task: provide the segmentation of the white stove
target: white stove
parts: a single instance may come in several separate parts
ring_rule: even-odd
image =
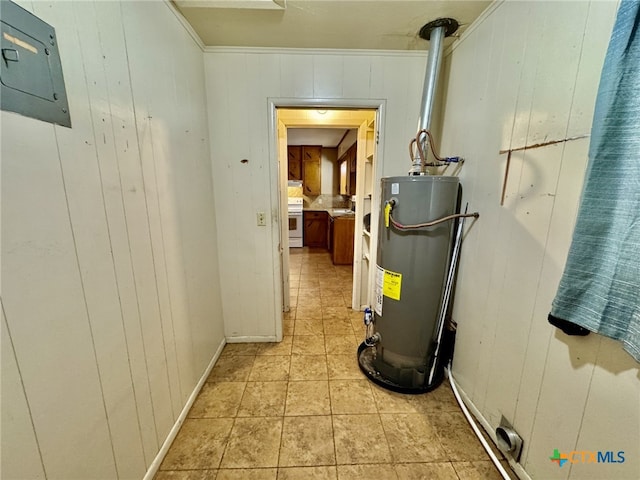
[[[288,197],[288,210],[289,232],[289,247],[298,248],[303,247],[303,197]]]

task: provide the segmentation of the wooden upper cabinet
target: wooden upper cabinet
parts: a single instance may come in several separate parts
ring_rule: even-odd
[[[303,170],[302,177],[304,194],[309,195],[316,196],[321,194],[321,158],[322,146],[302,146],[302,166]]]
[[[302,180],[302,147],[298,146],[288,146],[288,180]]]
[[[356,172],[357,164],[357,145],[355,144],[350,147],[350,148],[348,152],[349,163],[350,169],[349,168],[350,173],[354,173]]]

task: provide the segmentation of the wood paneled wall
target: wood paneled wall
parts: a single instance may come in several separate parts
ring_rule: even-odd
[[[512,153],[503,206],[500,202],[507,157],[498,151],[589,134],[599,78],[617,7],[615,2],[502,2],[469,30],[445,60],[446,92],[444,100],[442,153],[461,155],[467,159],[460,175],[466,201],[482,215],[468,230],[463,247],[453,316],[459,324],[453,370],[463,390],[494,429],[504,415],[525,440],[521,463],[532,478],[558,479],[637,478],[640,468],[638,364],[615,342],[594,334],[584,337],[569,337],[548,324],[546,319],[562,272],[571,239],[587,160],[589,138]],[[623,464],[577,464],[560,467],[548,459],[556,448],[565,453],[575,450],[627,452]]]
[[[203,54],[166,2],[68,2],[20,1],[21,5],[56,28],[74,128],[68,129],[2,111],[2,479],[43,478],[142,478],[223,339],[215,218],[205,99]]]
[[[276,312],[281,306],[273,301],[277,283],[273,273],[278,260],[276,255],[279,220],[277,216],[277,160],[270,157],[270,148],[276,140],[269,135],[269,99],[312,100],[379,100],[385,102],[385,118],[380,130],[384,140],[384,171],[380,172],[384,176],[406,174],[410,166],[407,150],[408,141],[415,135],[426,57],[425,52],[376,52],[222,48],[206,50],[205,63],[212,149],[211,154],[215,190],[225,326],[226,338],[276,338]],[[257,211],[270,212],[271,220],[267,228],[255,226]]]

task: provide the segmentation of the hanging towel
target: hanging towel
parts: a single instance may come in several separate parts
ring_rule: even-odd
[[[564,272],[552,305],[550,319],[556,318],[586,329],[621,341],[626,351],[640,363],[640,64],[640,0],[623,0],[620,5],[601,76],[592,128],[587,171],[575,228]]]

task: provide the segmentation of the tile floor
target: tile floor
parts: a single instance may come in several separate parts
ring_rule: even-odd
[[[291,311],[284,317],[284,341],[277,344],[227,344],[156,475],[156,480],[273,480],[314,479],[353,480],[369,478],[391,479],[484,480],[501,479],[464,419],[447,383],[427,395],[409,396],[389,392],[371,383],[359,370],[355,352],[363,334],[362,313],[350,310],[352,279],[351,267],[333,266],[326,250],[291,249]]]

